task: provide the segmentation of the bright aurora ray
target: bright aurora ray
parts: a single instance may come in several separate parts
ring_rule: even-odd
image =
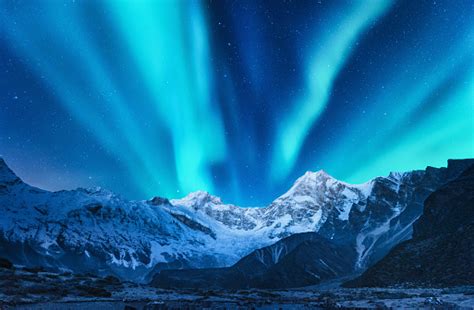
[[[47,189],[59,189],[80,186],[103,186],[135,200],[155,195],[178,197],[195,190],[206,190],[223,197],[225,201],[243,205],[259,205],[267,203],[283,192],[296,178],[307,170],[323,169],[343,181],[358,183],[389,172],[423,168],[427,165],[444,166],[448,158],[474,157],[474,4],[470,1],[240,1],[52,1],[43,3],[7,1],[0,2],[1,34],[0,155],[28,182]]]

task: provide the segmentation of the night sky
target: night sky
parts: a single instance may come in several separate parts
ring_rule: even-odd
[[[364,1],[131,1],[52,1],[0,1],[0,155],[28,183],[50,190],[102,186],[131,199],[144,199],[157,195],[176,198],[195,190],[205,190],[222,197],[225,202],[249,206],[266,204],[281,194],[305,171],[323,169],[340,180],[357,184],[389,172],[424,168],[428,165],[445,167],[447,158],[474,157],[474,0],[399,1],[370,0]]]

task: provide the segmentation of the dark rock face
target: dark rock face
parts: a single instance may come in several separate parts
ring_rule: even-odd
[[[11,269],[13,266],[13,264],[8,260],[0,257],[0,268]]]
[[[156,196],[149,201],[150,204],[158,206],[161,205],[169,205],[170,203],[170,202],[167,198]]]
[[[2,158],[0,158],[0,195],[10,194],[9,193],[9,187],[18,184],[22,182],[20,178],[16,176],[12,170],[10,169]]]
[[[450,234],[456,233],[464,227],[468,227],[474,223],[474,164],[461,174],[458,178],[442,187],[435,192],[426,200],[423,214],[419,221],[414,224],[414,239],[424,239],[434,237],[444,236]]]
[[[164,270],[153,279],[152,285],[167,288],[197,288],[206,287],[231,289],[254,288],[284,288],[297,287],[317,284],[322,281],[344,275],[351,272],[356,254],[354,248],[336,244],[315,233],[305,233],[289,236],[270,246],[255,251],[243,258],[233,266],[226,268],[194,269],[182,270]]]
[[[430,195],[426,200],[423,214],[417,222],[413,225],[414,229],[413,238],[396,246],[386,257],[369,269],[360,277],[347,283],[349,287],[367,286],[371,287],[380,286],[405,285],[422,286],[441,286],[470,285],[474,284],[474,165],[469,168],[456,179],[448,183]]]
[[[348,221],[341,221],[334,213],[329,216],[318,232],[323,236],[334,241],[354,246],[358,252],[355,262],[355,270],[363,270],[380,260],[396,245],[411,238],[413,231],[413,224],[422,214],[424,201],[431,193],[460,174],[465,169],[474,163],[473,158],[463,160],[449,160],[447,168],[438,168],[428,167],[424,170],[415,171],[404,173],[392,173],[387,177],[379,177],[374,179],[371,192],[366,201],[363,200],[352,206],[349,216]]]
[[[190,228],[194,230],[200,231],[210,236],[214,239],[216,239],[216,236],[214,232],[209,228],[191,219],[184,215],[172,213],[170,213],[172,216]]]
[[[339,245],[321,238],[304,241],[277,264],[268,270],[267,274],[258,280],[256,287],[273,288],[286,288],[299,287],[318,284],[327,280],[340,277],[349,274],[353,271],[353,264],[356,253],[352,247],[345,245]]]

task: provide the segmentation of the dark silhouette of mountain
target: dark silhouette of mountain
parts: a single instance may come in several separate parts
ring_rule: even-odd
[[[152,285],[167,288],[194,288],[207,287],[233,289],[242,288],[275,288],[303,286],[317,284],[322,281],[347,274],[353,269],[353,263],[357,253],[354,248],[344,245],[337,244],[315,233],[301,233],[285,238],[270,246],[259,249],[246,256],[234,265],[227,268],[222,268],[171,270],[164,270],[153,279]]]
[[[398,285],[443,287],[461,285],[474,285],[474,164],[457,178],[438,189],[427,198],[422,216],[414,225],[413,238],[398,245],[384,258],[369,269],[359,277],[346,283],[346,287],[380,287]]]

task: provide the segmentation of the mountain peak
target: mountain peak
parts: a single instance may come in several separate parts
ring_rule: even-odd
[[[103,188],[99,186],[94,186],[96,187],[77,188],[76,190],[81,192],[98,197],[102,197],[108,199],[110,199],[114,197],[120,197],[118,196],[120,195],[116,194],[110,190]]]
[[[319,170],[315,172],[311,171],[308,171],[302,176],[296,180],[293,186],[309,183],[320,182],[325,181],[329,179],[335,180],[333,177],[328,174],[323,170]]]
[[[328,174],[324,170],[320,170],[315,172],[311,171],[307,171],[305,174],[298,178],[289,190],[284,194],[276,199],[279,200],[284,199],[292,197],[301,196],[311,195],[311,193],[316,192],[320,190],[324,190],[325,187],[330,187],[339,182],[334,178]]]
[[[6,163],[3,158],[0,157],[0,183],[12,183],[20,181],[20,178],[10,169]]]
[[[313,177],[321,177],[332,178],[326,171],[321,169],[322,170],[315,171],[317,172],[312,171],[308,171],[302,176]]]
[[[210,194],[209,192],[200,190],[198,191],[192,192],[180,199],[174,199],[170,201],[174,205],[180,205],[188,207],[193,207],[195,208],[209,204],[215,205],[219,205],[223,204],[221,198]]]

